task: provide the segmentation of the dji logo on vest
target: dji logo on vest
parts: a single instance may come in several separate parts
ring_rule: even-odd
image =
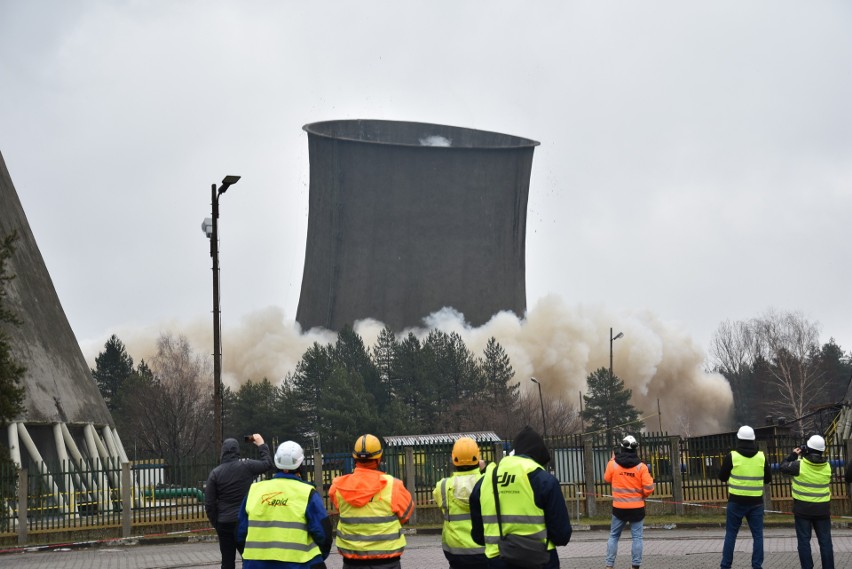
[[[514,482],[515,480],[515,475],[506,473],[498,475],[497,480],[498,486],[505,487]]]

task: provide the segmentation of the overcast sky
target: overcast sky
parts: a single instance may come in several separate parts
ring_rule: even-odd
[[[823,342],[833,336],[848,353],[852,346],[852,6],[849,2],[738,1],[686,2],[468,2],[430,0],[426,2],[166,1],[0,1],[0,148],[68,317],[88,357],[113,332],[211,321],[210,247],[199,226],[210,213],[210,185],[231,173],[243,177],[221,200],[220,235],[223,326],[227,330],[249,314],[279,306],[286,321],[295,317],[304,262],[309,170],[305,124],[321,120],[366,118],[429,122],[501,132],[537,140],[528,206],[527,287],[529,308],[553,294],[571,306],[600,306],[615,317],[645,311],[681,330],[705,350],[720,321],[750,319],[770,309],[796,311],[821,324]]]

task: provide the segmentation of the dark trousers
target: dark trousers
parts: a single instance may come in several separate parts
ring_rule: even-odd
[[[221,562],[221,569],[235,569],[236,553],[238,550],[242,556],[243,548],[238,545],[236,537],[237,525],[237,521],[224,523],[220,522],[216,524],[216,529],[222,561]]]
[[[811,543],[812,529],[816,536],[820,551],[822,569],[835,569],[831,533],[831,518],[809,519],[794,515],[794,520],[797,539],[797,546],[801,569],[813,569],[814,565],[812,556]]]

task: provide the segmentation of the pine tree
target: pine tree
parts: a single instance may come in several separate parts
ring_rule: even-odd
[[[623,381],[617,376],[610,373],[608,369],[602,367],[587,376],[588,394],[584,395],[585,408],[581,415],[588,424],[587,431],[592,432],[605,432],[607,437],[607,444],[612,445],[622,434],[635,433],[644,428],[644,423],[640,418],[640,412],[630,404],[632,390],[625,388]]]
[[[100,392],[111,412],[118,410],[120,393],[125,382],[132,376],[134,363],[132,357],[128,355],[125,346],[114,333],[104,345],[104,351],[98,354],[95,361],[96,365],[91,371],[93,377],[97,383]]]

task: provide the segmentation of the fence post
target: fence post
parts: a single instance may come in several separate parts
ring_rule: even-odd
[[[585,437],[583,441],[584,475],[585,479],[586,509],[588,518],[597,515],[596,503],[594,469],[594,449],[591,437]]]
[[[26,545],[28,538],[27,529],[27,505],[28,483],[27,468],[18,469],[18,486],[17,499],[18,521],[18,545]]]
[[[771,485],[763,485],[763,500],[764,510],[772,510],[772,496]],[[768,446],[766,440],[757,441],[758,450],[764,454],[765,460],[770,461],[768,450]]]
[[[314,484],[316,489],[320,495],[324,497],[324,488],[322,468],[322,454],[318,451],[314,451]]]
[[[503,457],[503,446],[502,442],[494,442],[493,445],[493,455],[494,459],[493,462],[498,465],[500,461]]]
[[[672,477],[672,497],[675,504],[675,513],[680,516],[684,515],[685,511],[684,502],[683,481],[679,448],[680,436],[669,436],[671,473]]]
[[[845,449],[846,451],[844,465],[844,474],[849,472],[852,468],[852,439],[845,439]],[[851,510],[846,510],[852,500],[852,484],[846,484],[847,497],[847,501],[844,505],[844,510],[848,512]]]
[[[405,447],[405,483],[407,488],[412,495],[412,499],[416,502],[416,487],[415,468],[413,447],[407,446],[409,447]],[[409,523],[412,524],[417,524],[417,509],[415,503],[415,507]]]
[[[121,501],[122,523],[122,536],[126,538],[131,536],[132,528],[132,505],[131,501],[132,483],[130,464],[128,461],[121,463]]]

